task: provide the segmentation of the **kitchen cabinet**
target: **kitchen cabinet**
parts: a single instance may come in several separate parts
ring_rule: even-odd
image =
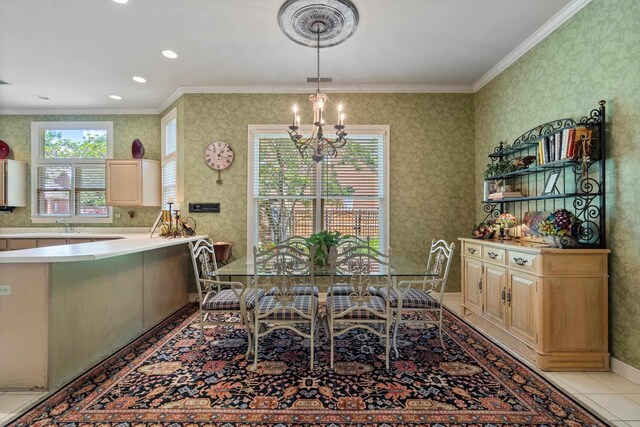
[[[489,335],[504,343],[543,370],[609,370],[608,332],[608,249],[554,249],[541,245],[522,243],[518,241],[485,241],[462,238],[462,314],[470,322]]]
[[[27,164],[19,161],[7,159],[2,159],[0,162],[0,207],[26,207],[26,193]]]
[[[161,166],[159,161],[139,159],[133,159],[129,160],[106,160],[106,178],[107,182],[106,189],[107,205],[132,207],[143,206],[161,206]]]

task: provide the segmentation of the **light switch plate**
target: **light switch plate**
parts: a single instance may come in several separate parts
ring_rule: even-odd
[[[11,295],[11,285],[0,285],[0,296],[7,296]]]

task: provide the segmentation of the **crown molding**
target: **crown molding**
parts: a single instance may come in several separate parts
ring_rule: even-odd
[[[472,93],[473,89],[471,85],[322,85],[322,91],[329,93]],[[196,87],[192,86],[180,87],[182,93],[254,93],[267,93],[271,94],[276,93],[307,93],[315,91],[315,85],[311,84],[304,85],[255,85],[233,86],[204,86]]]
[[[38,108],[36,109],[0,109],[0,115],[130,115],[153,115],[158,114],[158,110],[153,108],[139,109],[94,109],[72,108]]]
[[[557,13],[548,21],[517,47],[493,67],[472,85],[474,94],[475,93],[533,48],[544,39],[588,4],[592,1],[590,0],[573,0]]]

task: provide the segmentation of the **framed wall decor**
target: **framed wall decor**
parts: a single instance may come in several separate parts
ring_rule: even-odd
[[[557,192],[559,192],[556,186],[559,177],[561,173],[561,169],[555,169],[550,172],[545,182],[543,190],[541,194],[543,196],[548,195],[552,195]]]

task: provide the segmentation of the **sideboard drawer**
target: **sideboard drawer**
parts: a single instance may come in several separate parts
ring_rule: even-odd
[[[499,264],[505,264],[506,256],[506,251],[503,249],[495,248],[490,246],[486,246],[482,255],[482,259]]]
[[[508,256],[507,265],[511,267],[517,268],[530,271],[538,271],[538,254],[525,252],[513,251],[508,251]]]
[[[482,258],[482,246],[478,244],[468,243],[470,242],[465,242],[464,245],[464,249],[463,254],[466,256],[471,256],[479,258]]]

